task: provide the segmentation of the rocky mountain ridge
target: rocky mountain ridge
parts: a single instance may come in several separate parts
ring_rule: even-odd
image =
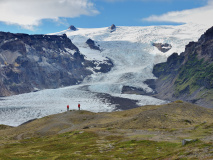
[[[75,31],[78,29],[74,26],[72,25],[71,25],[68,29]]]
[[[158,78],[155,82],[155,88],[158,94],[155,96],[162,99],[173,100],[179,99],[191,102],[207,107],[213,107],[213,63],[213,26],[203,34],[200,39],[196,42],[190,42],[186,47],[185,51],[179,55],[175,53],[168,57],[167,62],[158,64],[154,66],[153,73]]]
[[[39,90],[44,89],[52,88],[56,88],[73,85],[80,83],[85,77],[94,73],[95,72],[108,72],[114,64],[108,59],[104,61],[89,61],[81,54],[79,50],[71,41],[65,34],[60,36],[54,35],[38,35],[16,34],[0,32],[0,77],[0,96],[6,96],[10,95],[30,92]]]

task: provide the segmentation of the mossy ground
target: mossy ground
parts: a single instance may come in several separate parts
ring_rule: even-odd
[[[0,125],[0,130],[2,130],[6,129],[11,128],[10,126],[2,125]]]
[[[207,159],[213,159],[213,113],[212,109],[207,109],[180,101],[176,101],[173,103],[163,105],[145,106],[129,110],[109,113],[94,113],[86,111],[72,111],[46,117],[39,119],[15,128],[8,128],[4,126],[4,129],[0,130],[0,160],[13,160],[46,159],[50,160],[55,159],[89,159],[93,160],[124,159],[134,160],[145,159]],[[196,141],[183,146],[181,143],[183,139],[192,139]]]
[[[106,159],[132,159],[136,160],[147,159],[194,159],[198,156],[203,157],[207,159],[213,158],[213,148],[212,143],[204,143],[200,141],[193,142],[182,147],[181,143],[162,142],[158,142],[146,140],[126,140],[120,136],[108,136],[104,137],[98,135],[93,132],[83,131],[75,131],[62,134],[51,136],[39,138],[33,138],[19,141],[18,143],[14,143],[3,146],[0,147],[0,160],[18,160],[41,159],[66,159]]]

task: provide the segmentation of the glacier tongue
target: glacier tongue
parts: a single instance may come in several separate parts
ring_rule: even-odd
[[[153,66],[154,64],[166,61],[168,56],[175,52],[180,53],[184,51],[185,45],[191,41],[197,41],[200,35],[205,31],[205,27],[200,25],[186,24],[187,25],[175,26],[162,26],[140,27],[117,27],[116,31],[110,32],[109,28],[89,29],[80,29],[74,32],[70,31],[65,32],[72,41],[80,50],[84,54],[90,52],[85,52],[85,48],[89,49],[85,44],[86,40],[90,38],[97,42],[103,52],[94,55],[97,56],[109,57],[114,63],[114,67],[109,73],[103,74],[94,74],[86,79],[84,80],[83,84],[89,85],[89,90],[93,92],[107,93],[114,94],[121,94],[123,86],[130,86],[136,88],[140,88],[149,93],[154,91],[145,84],[143,82],[148,79],[155,79],[152,73]],[[173,47],[168,52],[164,53],[160,51],[151,44],[154,43],[168,43]],[[97,52],[95,51],[90,51],[91,52]]]
[[[4,124],[8,125],[17,126],[31,119],[43,117],[48,115],[66,111],[66,105],[70,104],[70,109],[77,109],[77,104],[81,103],[82,109],[96,112],[105,111],[112,111],[119,108],[116,102],[116,99],[126,100],[126,105],[133,104],[127,102],[134,101],[135,105],[161,104],[166,102],[152,97],[140,95],[133,95],[121,94],[123,86],[128,86],[136,88],[140,88],[149,93],[153,92],[144,81],[148,79],[155,79],[152,73],[153,66],[154,64],[166,61],[168,56],[175,52],[180,53],[184,51],[185,45],[192,41],[197,41],[200,36],[208,29],[206,26],[190,24],[185,25],[177,26],[126,27],[117,27],[116,31],[110,32],[109,28],[83,29],[79,28],[77,31],[66,30],[55,34],[66,34],[79,49],[86,59],[90,60],[105,61],[107,56],[113,61],[114,66],[110,72],[106,73],[95,73],[89,77],[86,78],[82,84],[58,89],[52,89],[14,96],[7,97],[0,99],[0,124]],[[172,48],[168,52],[164,53],[160,52],[152,43],[166,43],[171,44]],[[91,50],[85,41],[90,38],[98,43],[97,44],[101,48],[101,52],[96,50]]]

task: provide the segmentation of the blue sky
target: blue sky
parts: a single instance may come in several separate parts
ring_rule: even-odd
[[[211,26],[213,25],[213,21],[211,15],[213,15],[213,0],[0,0],[0,31],[17,33],[40,34],[52,33],[67,29],[69,25],[73,25],[78,28],[94,28],[107,27],[114,23],[117,26],[138,26],[161,25],[174,25],[186,23],[192,23],[205,24]]]

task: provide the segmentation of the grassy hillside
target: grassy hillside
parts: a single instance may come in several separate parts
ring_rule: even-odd
[[[157,64],[154,68],[153,73],[159,77],[157,81],[157,90],[158,94],[157,97],[164,99],[173,99],[171,100],[180,99],[190,101],[194,103],[198,102],[204,106],[213,108],[213,63],[206,61],[203,59],[198,59],[197,55],[193,54],[189,55],[186,62],[184,62],[183,56],[179,56],[175,54],[170,57],[166,63]],[[179,64],[184,63],[183,65]]]
[[[145,106],[129,110],[109,113],[94,113],[86,111],[71,111],[42,118],[20,126],[12,128],[3,127],[0,131],[0,159],[4,160],[9,159],[19,160],[23,159],[197,159],[213,159],[213,110],[204,108],[191,104],[180,101],[177,101],[172,103],[158,106]],[[193,139],[194,141],[184,146],[180,143],[184,139]]]

